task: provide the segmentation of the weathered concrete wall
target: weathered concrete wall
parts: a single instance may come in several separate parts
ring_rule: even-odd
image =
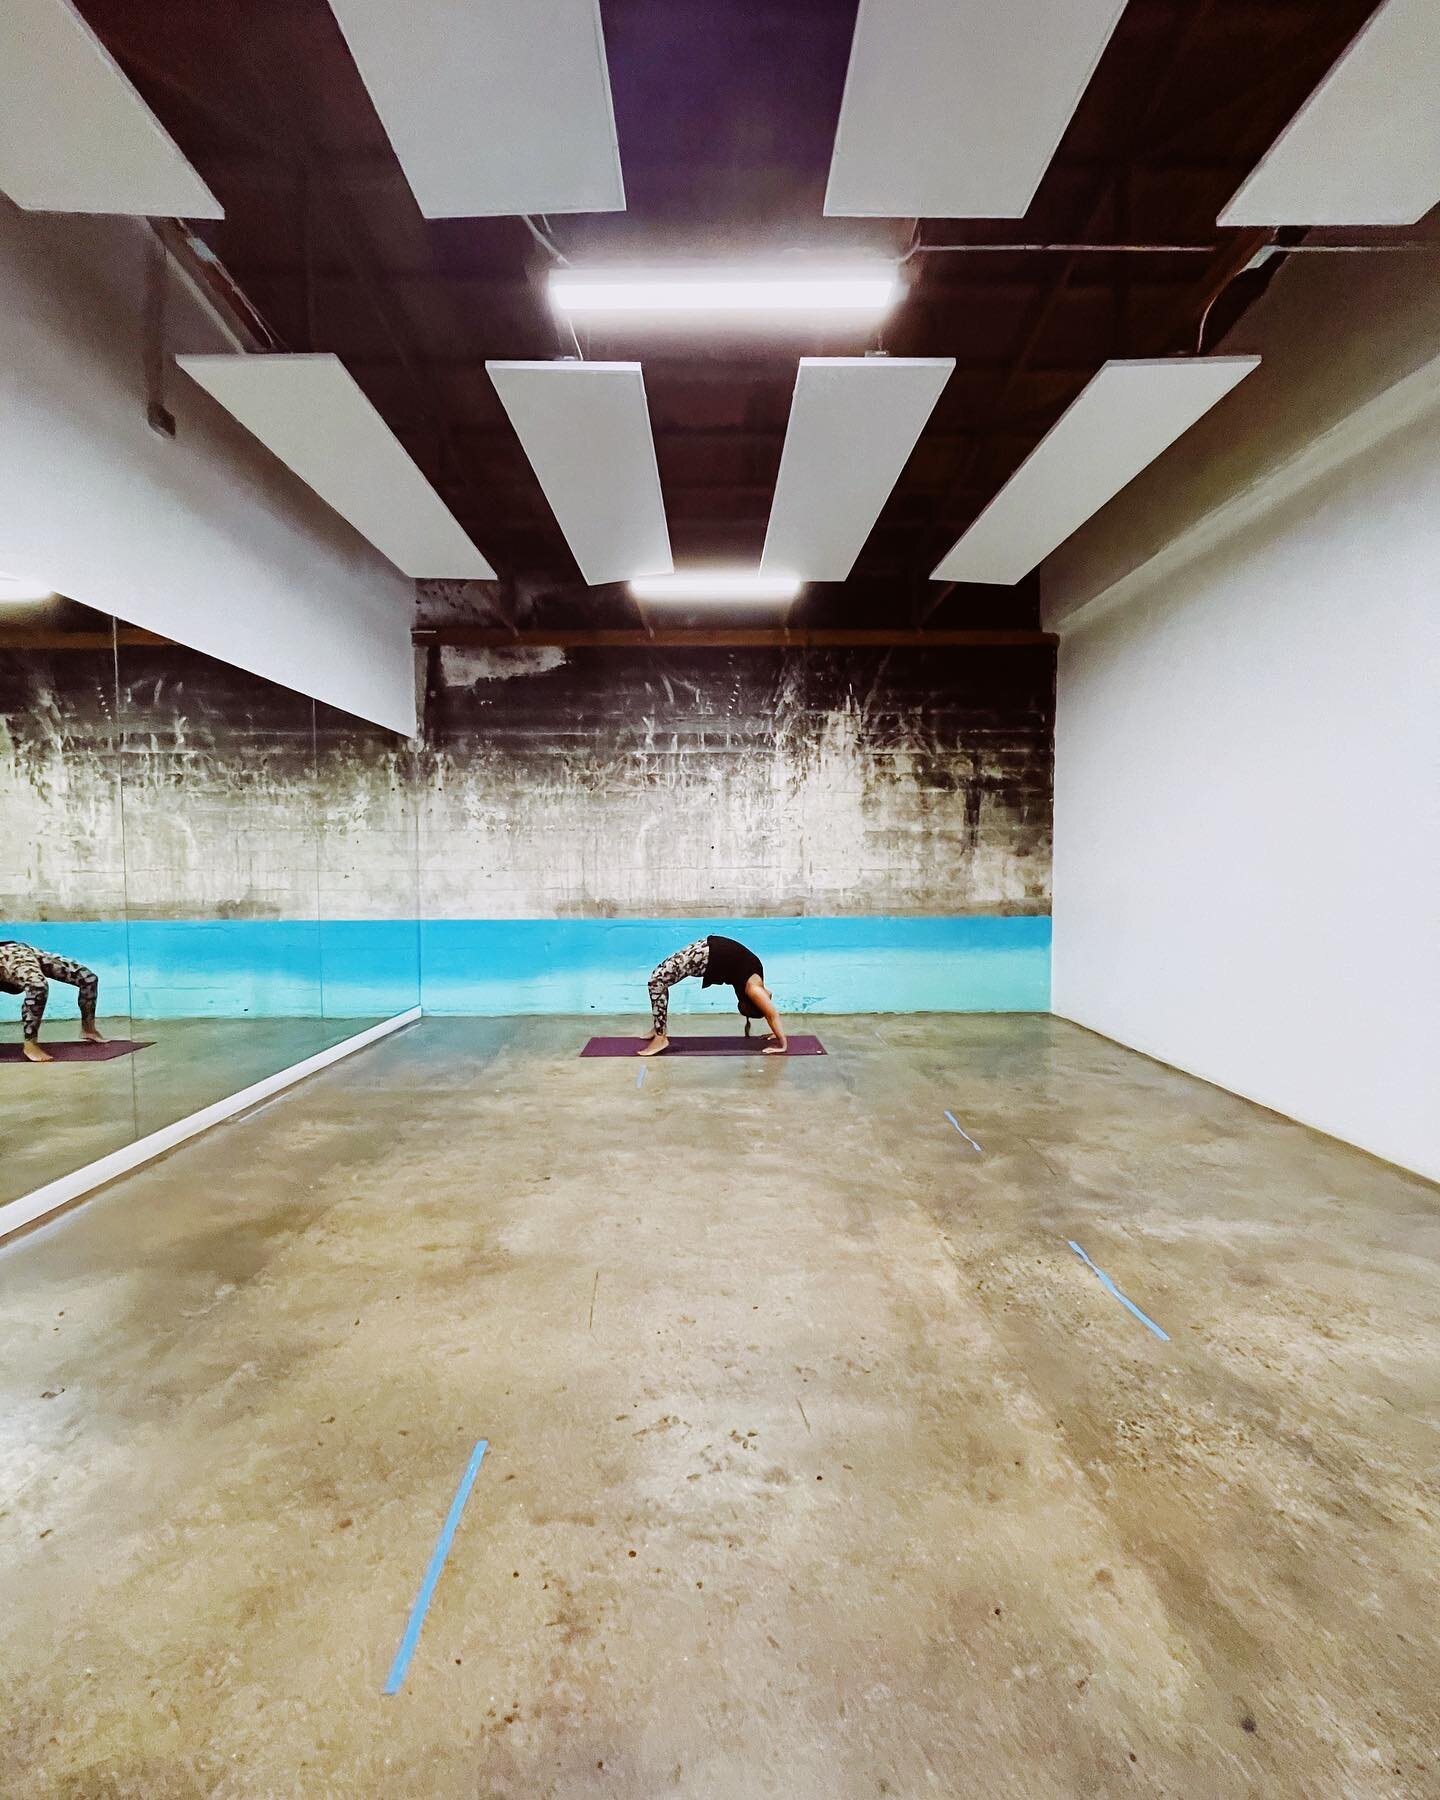
[[[1045,650],[803,653],[733,652],[471,652],[448,648],[432,657],[421,793],[422,898],[426,916],[565,917],[569,916],[1038,913],[1048,912],[1053,661]]]
[[[180,648],[123,648],[118,652],[0,654],[0,829],[8,846],[0,905],[6,915],[62,920],[128,916],[132,919],[413,918],[417,913],[415,759],[410,744],[257,678]]]
[[[1026,913],[1048,912],[1053,667],[1045,651],[776,653],[440,652],[426,693],[427,737],[420,748],[183,649],[121,649],[117,680],[108,655],[11,654],[0,665],[0,824],[8,846],[4,909],[30,917],[237,918],[553,917]]]
[[[785,918],[806,922],[803,933],[767,932],[798,1003],[835,1010],[1044,1007],[1047,1003],[1053,661],[1045,651],[793,654],[746,652],[435,652],[424,674],[426,736],[412,744],[181,648],[145,648],[104,655],[25,654],[0,661],[0,826],[10,847],[0,931],[122,920],[136,1015],[396,1010],[419,993],[436,1009],[502,1011],[628,1008],[636,975],[686,936]]]
[[[18,918],[124,920],[125,882],[114,660],[110,651],[23,654],[0,651],[0,898],[0,937],[8,935],[3,921]]]

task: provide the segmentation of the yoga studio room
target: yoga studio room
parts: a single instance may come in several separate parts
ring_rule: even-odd
[[[0,0],[0,1797],[44,1800],[1440,1800],[1440,0]]]

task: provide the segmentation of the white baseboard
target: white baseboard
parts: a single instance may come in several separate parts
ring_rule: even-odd
[[[153,1160],[226,1119],[252,1107],[343,1058],[422,1018],[418,1005],[370,1027],[167,1126],[9,1202],[0,1205],[0,1241],[100,1187]]]

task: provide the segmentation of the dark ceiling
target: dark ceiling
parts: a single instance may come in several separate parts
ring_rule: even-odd
[[[955,355],[958,366],[847,583],[811,588],[794,622],[843,626],[1031,624],[1035,588],[941,590],[928,571],[1106,358],[1192,351],[1208,305],[1207,347],[1253,299],[1268,273],[1237,276],[1264,236],[1214,226],[1218,211],[1373,10],[1377,0],[1130,0],[1025,220],[1014,222],[921,221],[906,299],[885,325],[883,347],[898,354]],[[570,351],[542,297],[549,255],[518,218],[425,222],[416,207],[326,0],[252,0],[230,7],[185,0],[80,0],[82,11],[225,206],[226,220],[199,228],[283,349],[338,352],[503,578],[498,603],[518,623],[628,624],[636,615],[622,589],[586,589],[483,368],[486,358],[536,358]],[[551,218],[553,241],[576,259],[772,255],[785,249],[907,248],[915,222],[824,219],[822,201],[854,20],[855,0],[601,0],[628,211]],[[877,344],[874,334],[688,335],[610,328],[582,340],[587,355],[642,359],[676,564],[705,555],[759,556],[799,354],[852,354]],[[1052,250],[932,254],[929,245],[1179,243],[1197,251],[1114,254]]]

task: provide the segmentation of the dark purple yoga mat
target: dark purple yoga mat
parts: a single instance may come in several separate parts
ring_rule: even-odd
[[[735,1056],[760,1054],[767,1040],[758,1036],[748,1038],[735,1034],[727,1036],[696,1036],[672,1038],[669,1048],[657,1060],[680,1055]],[[649,1039],[642,1037],[595,1037],[590,1039],[579,1054],[585,1058],[605,1058],[634,1057]],[[792,1034],[788,1038],[789,1056],[824,1056],[826,1052],[817,1037]]]
[[[106,1061],[129,1055],[151,1046],[154,1040],[138,1041],[115,1039],[99,1043],[82,1040],[69,1042],[42,1040],[42,1045],[56,1062],[93,1062]],[[18,1063],[25,1060],[19,1044],[2,1044],[0,1048],[0,1063]]]

